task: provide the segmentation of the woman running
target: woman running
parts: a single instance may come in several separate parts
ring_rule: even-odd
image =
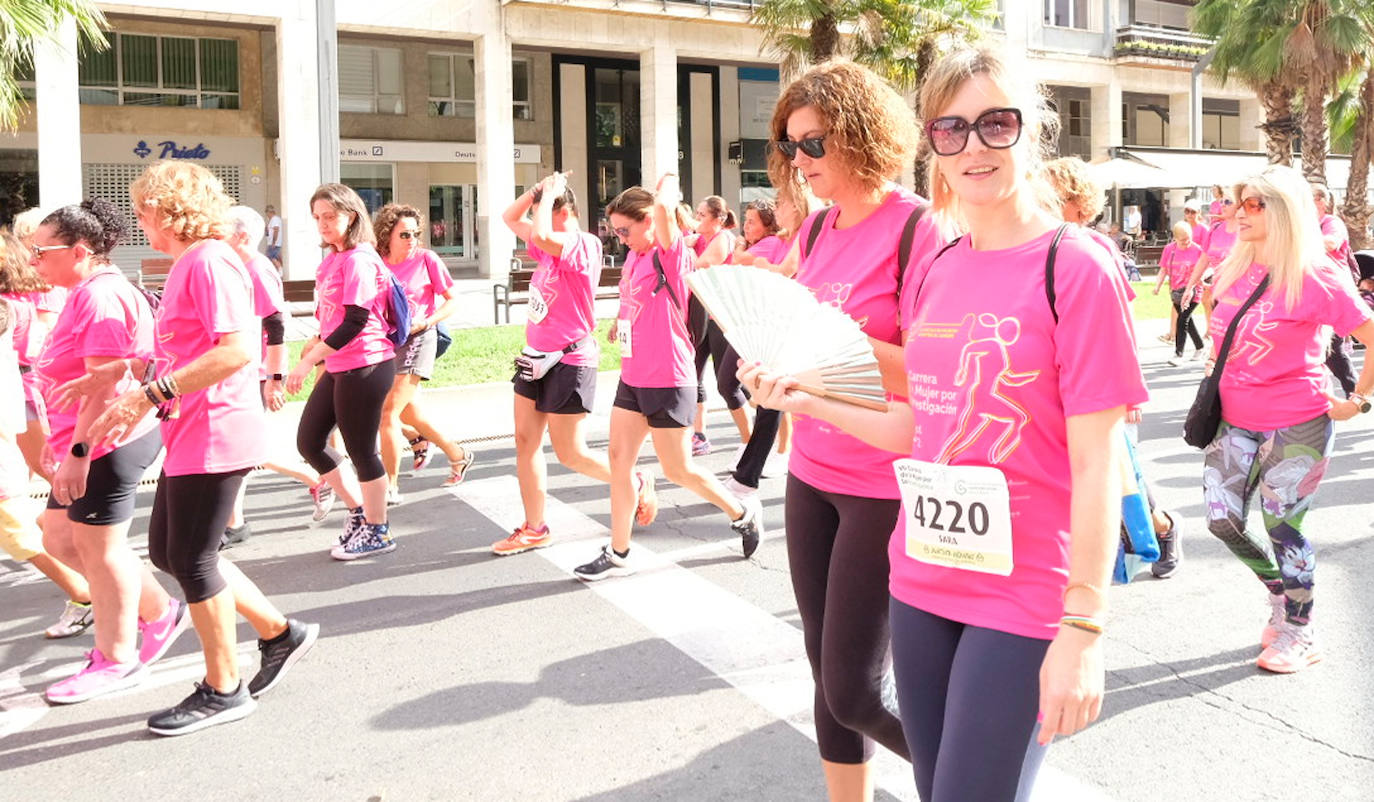
[[[734,360],[727,359],[725,354],[728,344],[718,324],[710,318],[701,302],[694,297],[689,300],[689,324],[694,337],[695,363],[697,382],[697,408],[693,423],[692,456],[703,456],[710,453],[711,445],[705,432],[706,368],[708,358],[713,362],[717,391],[725,401],[743,443],[749,440],[750,425],[746,406],[747,398],[739,388]],[[696,211],[696,238],[692,247],[696,255],[694,269],[705,269],[729,262],[739,239],[735,231],[738,225],[735,214],[721,197],[712,195],[701,201]],[[684,222],[680,213],[677,220]]]
[[[325,366],[303,410],[297,434],[298,451],[332,488],[349,509],[344,531],[330,553],[333,558],[344,561],[393,552],[397,546],[390,532],[386,510],[387,476],[377,447],[383,404],[393,385],[395,348],[388,338],[389,271],[374,248],[375,236],[365,206],[354,190],[344,185],[330,183],[317,188],[309,204],[327,254],[316,271],[320,335],[308,341],[296,366],[287,377],[287,393],[298,393],[308,375],[322,362]],[[341,456],[328,445],[329,432],[337,425],[353,466],[351,473],[341,469]]]
[[[903,317],[910,403],[892,403],[885,414],[812,397],[794,390],[795,380],[766,375],[754,366],[741,373],[746,385],[758,381],[760,402],[812,416],[861,436],[871,444],[912,455],[897,464],[904,513],[891,537],[891,626],[898,701],[919,795],[923,801],[1026,799],[1050,738],[1079,730],[1098,715],[1104,684],[1100,637],[1105,596],[1118,541],[1120,492],[1116,462],[1125,407],[1145,400],[1121,273],[1098,244],[1060,220],[1054,195],[1037,179],[1042,127],[1055,121],[1034,86],[1023,86],[991,50],[962,50],[942,56],[922,91],[935,206],[969,233],[923,260],[908,278],[912,290]],[[789,139],[814,135],[804,126],[788,126]],[[1053,274],[1046,264],[1055,250]]]
[[[426,443],[436,445],[448,457],[450,473],[440,486],[451,487],[460,484],[475,460],[475,452],[451,441],[428,419],[419,397],[419,384],[432,376],[437,353],[437,325],[456,311],[458,300],[448,269],[433,251],[421,247],[421,218],[419,210],[411,206],[392,203],[384,206],[377,212],[374,222],[378,253],[404,287],[414,313],[409,337],[397,351],[393,384],[383,404],[381,432],[382,458],[388,481],[387,490],[388,503],[395,504],[401,501],[398,482],[401,454],[406,445],[401,424],[412,427]]]
[[[70,394],[93,394],[109,387],[122,375],[143,376],[144,383],[121,394],[91,425],[88,435],[95,449],[112,441],[158,412],[166,452],[149,520],[149,555],[154,564],[177,580],[186,598],[205,661],[205,677],[182,702],[148,718],[149,731],[162,736],[184,735],[245,717],[256,709],[255,699],[270,690],[315,643],[319,627],[286,618],[239,569],[218,554],[220,538],[243,477],[264,457],[267,441],[255,356],[262,326],[253,309],[251,278],[232,248],[223,241],[230,229],[226,216],[232,203],[216,177],[202,166],[183,161],[163,161],[149,166],[130,188],[132,206],[151,247],[173,257],[157,316],[154,358],[124,360],[67,385]],[[238,669],[236,612],[243,615],[257,632],[262,666],[250,682],[241,682]]]
[[[1238,242],[1216,269],[1213,340],[1218,350],[1241,305],[1254,296],[1258,298],[1238,322],[1219,383],[1223,421],[1206,451],[1203,484],[1210,530],[1266,585],[1271,613],[1260,639],[1259,667],[1278,673],[1296,672],[1323,658],[1312,627],[1315,559],[1313,544],[1303,532],[1303,521],[1327,467],[1333,441],[1333,423],[1371,410],[1370,394],[1374,392],[1374,360],[1366,360],[1352,395],[1343,400],[1329,393],[1324,368],[1325,326],[1374,348],[1374,321],[1341,267],[1332,263],[1323,244],[1310,189],[1298,170],[1274,166],[1246,180],[1239,191],[1235,217]],[[1245,525],[1249,506],[1259,493],[1266,535],[1258,536]]]
[[[611,541],[594,560],[574,569],[578,578],[591,581],[635,572],[630,556],[631,532],[638,504],[634,466],[645,437],[650,436],[666,479],[688,489],[729,515],[732,530],[740,536],[745,558],[753,555],[763,533],[762,510],[757,499],[736,500],[714,476],[692,462],[689,435],[696,391],[692,370],[693,352],[685,316],[686,276],[692,271],[692,255],[682,239],[672,212],[680,197],[676,175],[666,174],[659,181],[656,194],[636,186],[624,191],[607,207],[607,216],[617,236],[629,251],[620,282],[620,310],[610,336],[621,345],[621,376],[611,415],[608,456],[611,473]]]
[[[30,470],[47,480],[40,457],[48,436],[47,418],[33,365],[56,316],[39,308],[59,294],[42,280],[30,264],[31,249],[13,234],[2,232],[0,239],[0,297],[8,301],[11,307],[10,329],[22,379],[22,393],[25,415],[25,427],[17,434],[16,441]],[[65,291],[60,298],[65,300]]]
[[[566,174],[555,172],[514,201],[502,216],[505,223],[526,245],[537,266],[530,283],[531,304],[526,324],[526,352],[538,360],[539,375],[521,368],[513,378],[517,473],[526,520],[507,537],[491,545],[494,555],[506,556],[549,545],[552,536],[544,519],[547,475],[542,443],[546,429],[561,465],[602,482],[611,482],[611,470],[605,454],[587,449],[584,421],[593,408],[600,349],[596,343],[594,303],[601,267],[601,242],[596,236],[580,229],[576,197],[566,184]],[[636,470],[636,519],[642,526],[653,522],[657,507],[652,480]]]
[[[1175,356],[1167,364],[1174,366],[1182,365],[1186,339],[1190,337],[1195,348],[1193,359],[1199,360],[1205,357],[1202,339],[1192,318],[1192,314],[1196,307],[1196,287],[1188,283],[1198,262],[1205,258],[1204,250],[1193,238],[1193,226],[1186,222],[1178,222],[1173,227],[1174,239],[1165,246],[1160,258],[1160,271],[1154,290],[1156,296],[1167,280],[1171,289],[1171,302],[1177,314],[1174,343]],[[1183,302],[1186,295],[1188,303]]]
[[[98,443],[92,424],[118,393],[138,385],[131,377],[122,378],[125,360],[147,358],[154,348],[154,320],[146,300],[110,261],[110,253],[124,233],[124,215],[110,203],[99,199],[64,207],[45,217],[34,235],[33,266],[48,284],[69,289],[71,293],[34,364],[47,411],[50,434],[43,460],[50,465],[51,489],[44,519],[44,544],[50,554],[82,574],[89,584],[96,642],[80,672],[47,688],[46,699],[59,704],[79,702],[142,682],[147,667],[163,655],[190,622],[184,605],[170,598],[126,541],[138,483],[163,446],[156,419],[149,415],[132,421],[116,442]],[[119,377],[81,403],[66,398],[60,388],[65,383],[113,366]]]

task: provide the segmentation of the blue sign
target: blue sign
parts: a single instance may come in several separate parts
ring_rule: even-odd
[[[194,146],[178,146],[178,142],[167,140],[155,144],[160,150],[157,159],[175,159],[198,160],[208,159],[212,152],[201,143],[198,143]],[[140,140],[132,152],[141,159],[145,159],[154,152],[144,140]]]

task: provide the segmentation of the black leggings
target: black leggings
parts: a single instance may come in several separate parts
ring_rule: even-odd
[[[814,704],[818,746],[822,760],[843,764],[860,764],[873,758],[874,740],[905,759],[909,754],[889,683],[888,574],[888,543],[899,512],[900,502],[823,492],[789,474],[785,503],[785,524],[790,572],[803,628],[805,648],[816,685]]]
[[[767,460],[775,443],[783,414],[775,410],[759,407],[756,412],[753,428],[749,439],[732,475],[736,481],[748,487],[757,488]]]
[[[1350,356],[1345,349],[1345,338],[1339,335],[1333,335],[1329,347],[1326,362],[1327,366],[1339,383],[1347,397],[1354,392],[1356,381],[1355,373]]]
[[[958,623],[917,609],[892,598],[890,608],[894,671],[903,726],[910,749],[917,790],[922,802],[951,802],[1028,799],[1047,748],[1036,744],[1040,668],[1050,642]]]
[[[1185,337],[1191,337],[1194,348],[1200,350],[1204,344],[1192,318],[1192,314],[1198,305],[1198,298],[1193,298],[1186,308],[1181,305],[1181,293],[1175,292],[1172,299],[1174,308],[1178,313],[1178,319],[1174,338],[1176,355],[1182,357],[1185,345]]]
[[[153,565],[176,579],[188,604],[203,602],[224,590],[227,584],[218,569],[220,539],[228,523],[239,489],[250,468],[227,473],[168,476],[164,473],[159,478],[148,527],[149,556]]]
[[[730,410],[740,409],[747,403],[747,399],[736,376],[739,357],[725,338],[718,324],[713,320],[708,320],[705,327],[704,343],[696,347],[695,362],[698,384],[697,393],[698,403],[704,403],[706,399],[704,379],[707,359],[709,356],[714,364],[717,389]]]
[[[341,461],[338,453],[328,446],[328,433],[337,425],[360,482],[370,481],[386,475],[378,449],[378,435],[383,404],[393,384],[395,365],[394,360],[387,360],[375,365],[337,373],[324,372],[309,397],[302,413],[297,434],[297,450],[318,474],[324,475],[335,469]]]

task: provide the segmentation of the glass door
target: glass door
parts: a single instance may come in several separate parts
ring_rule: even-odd
[[[465,261],[477,259],[477,244],[475,223],[476,203],[476,185],[431,185],[430,190],[429,215],[429,232],[430,248],[439,254]]]
[[[591,177],[592,208],[596,211],[597,230],[607,254],[621,254],[623,249],[604,216],[604,208],[624,189],[641,183],[640,122],[640,78],[638,69],[597,65],[590,67],[588,87],[589,173]]]

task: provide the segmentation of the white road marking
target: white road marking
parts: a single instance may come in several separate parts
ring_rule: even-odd
[[[646,547],[638,543],[634,547],[637,574],[587,584],[589,589],[616,606],[619,610],[726,681],[759,706],[813,740],[815,736],[812,713],[814,689],[799,630]],[[557,535],[557,543],[536,553],[567,573],[596,556],[593,546],[609,536],[608,528],[551,496],[546,501],[545,522]],[[455,497],[477,510],[503,531],[523,518],[517,480],[510,475],[466,482],[451,491]],[[1092,802],[1109,800],[1101,792],[1047,765],[1040,771],[1033,799],[1041,802],[1069,799]],[[880,748],[874,765],[878,786],[904,800],[916,799],[909,765]],[[718,545],[710,544],[672,552],[677,559]]]

